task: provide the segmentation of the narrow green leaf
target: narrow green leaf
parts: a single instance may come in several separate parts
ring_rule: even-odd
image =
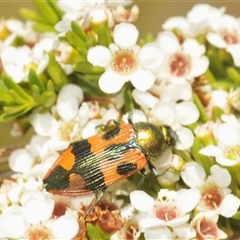
[[[29,106],[28,106],[25,104],[21,105],[7,106],[5,106],[3,108],[4,112],[10,115],[11,114],[15,114],[19,112],[23,112],[25,109],[29,109],[31,107]]]
[[[55,27],[49,24],[39,23],[35,23],[32,25],[32,29],[36,31],[41,33],[52,32],[56,32],[56,29],[54,28]]]
[[[40,91],[38,86],[36,85],[32,85],[31,88],[32,96],[35,102],[38,104],[40,103]]]
[[[221,115],[224,114],[224,111],[220,108],[216,106],[214,108],[213,106],[212,113],[212,119],[215,121],[219,119],[220,119]]]
[[[51,107],[54,103],[56,99],[56,95],[53,95],[52,92],[49,92],[47,91],[43,93],[40,97],[40,101],[45,108],[47,108]]]
[[[40,94],[44,92],[45,91],[45,87],[43,83],[36,73],[33,69],[30,69],[28,77],[29,82],[30,86],[34,85],[38,86]]]
[[[5,112],[1,113],[0,116],[0,122],[6,122],[17,118],[18,117],[23,115],[32,109],[32,106],[25,106],[25,108],[19,109],[19,111],[12,114]]]
[[[72,31],[69,31],[66,33],[66,37],[68,41],[70,44],[78,49],[79,47],[79,49],[84,48],[84,49],[86,48],[86,44],[85,43],[76,33]]]
[[[58,16],[60,20],[64,14],[64,11],[61,10],[56,3],[56,1],[51,0],[47,0],[47,1],[49,5],[54,11]]]
[[[74,21],[72,21],[71,26],[72,29],[74,33],[76,33],[84,42],[86,39],[86,34],[83,29],[79,26],[78,22]]]
[[[0,100],[7,103],[11,103],[14,102],[13,97],[7,92],[9,91],[2,88],[1,87],[1,82],[3,81],[0,81]]]
[[[24,103],[29,102],[27,101],[20,96],[15,90],[11,89],[10,88],[9,92],[12,97],[13,97],[14,101],[14,103],[19,104],[26,104]]]
[[[32,97],[28,94],[17,84],[9,77],[6,74],[3,78],[4,85],[6,86],[8,90],[13,90],[22,98],[28,101],[32,101]]]
[[[86,77],[79,74],[76,74],[75,77],[78,82],[78,85],[83,89],[85,97],[86,96],[90,96],[106,97],[107,95],[103,92],[100,89],[96,83],[94,82],[89,81],[84,78]]]
[[[34,3],[38,10],[42,16],[43,17],[47,20],[47,22],[53,25],[54,25],[61,20],[61,19],[48,2],[46,1],[33,0]]]
[[[65,73],[59,64],[56,62],[54,53],[53,52],[50,52],[48,53],[49,57],[49,63],[46,69],[51,78],[54,83],[57,90],[59,90],[65,85],[69,82],[69,81]]]
[[[232,67],[229,67],[227,70],[227,74],[229,78],[233,81],[238,84],[240,84],[240,75],[236,69]]]
[[[93,32],[88,32],[86,36],[86,42],[85,40],[87,48],[89,49],[89,48],[97,45],[97,43],[96,34]]]
[[[132,95],[132,90],[128,87],[126,87],[124,91],[124,103],[125,101],[124,110],[126,112],[128,112],[134,109],[134,103]]]
[[[103,240],[103,239],[97,230],[95,226],[89,223],[87,223],[86,226],[88,235],[90,240],[97,240],[95,239],[99,240]]]
[[[87,62],[80,62],[82,63],[78,63],[74,66],[74,70],[85,74],[100,74],[104,72],[106,70],[102,67],[96,66],[93,66],[91,63]]]
[[[201,101],[198,96],[194,91],[193,94],[193,100],[197,107],[199,111],[200,115],[200,120],[204,123],[206,123],[208,121],[208,117],[206,113],[205,109]]]
[[[191,158],[188,154],[187,155],[185,151],[179,150],[174,148],[173,151],[173,153],[181,157],[185,162],[189,162],[193,160]]]
[[[109,28],[107,26],[103,25],[101,25],[97,30],[98,40],[99,40],[98,44],[103,46],[108,47],[111,42],[112,42],[112,40]]]
[[[194,160],[200,164],[204,169],[208,176],[210,173],[210,169],[213,164],[213,163],[210,158],[199,153],[199,152],[202,147],[201,141],[196,137],[195,137],[193,145],[191,148],[191,153],[194,158]]]
[[[28,19],[32,21],[35,21],[41,23],[46,23],[46,24],[48,23],[45,18],[44,18],[36,12],[32,10],[24,8],[21,8],[20,11],[21,16],[22,16],[26,19]]]

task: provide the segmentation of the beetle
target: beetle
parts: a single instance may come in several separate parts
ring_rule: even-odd
[[[113,120],[115,126],[109,130],[105,131],[81,141],[73,142],[60,156],[48,171],[43,180],[46,190],[54,194],[71,196],[84,195],[99,191],[104,192],[108,186],[120,180],[128,177],[138,172],[142,173],[142,182],[145,176],[145,167],[148,166],[155,176],[160,176],[157,170],[152,163],[159,158],[166,149],[174,147],[178,139],[177,134],[168,126],[159,126],[146,122],[133,123],[130,117],[127,124],[121,124],[117,121]]]

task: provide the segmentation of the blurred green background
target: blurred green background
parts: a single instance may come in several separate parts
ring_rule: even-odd
[[[197,1],[193,0],[187,1],[182,1],[178,0],[172,1],[149,1],[135,1],[140,9],[140,13],[139,18],[136,24],[140,32],[140,36],[144,36],[149,32],[155,35],[161,30],[161,26],[166,19],[173,16],[185,16],[188,11],[197,3],[208,3],[216,7],[226,6],[226,12],[229,14],[237,17],[240,16],[240,1]],[[26,1],[18,0],[10,1],[0,1],[0,14],[1,18],[10,18],[8,17],[20,18],[19,11],[20,8],[34,8],[34,4],[30,0]],[[11,128],[11,123],[4,124],[0,124],[0,147],[7,146],[19,143],[27,143],[30,137],[33,132],[29,131],[24,137],[13,138],[10,134]]]

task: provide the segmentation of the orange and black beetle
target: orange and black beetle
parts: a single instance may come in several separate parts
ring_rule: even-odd
[[[155,176],[160,175],[152,163],[159,158],[164,151],[168,148],[174,147],[178,138],[175,132],[168,126],[158,126],[145,122],[132,123],[130,118],[129,123],[120,125],[116,120],[114,122],[116,126],[110,130],[103,132],[84,140],[72,143],[67,150],[63,152],[61,156],[56,161],[47,173],[43,181],[48,191],[54,194],[65,195],[83,195],[98,191],[105,191],[108,186],[120,180],[128,177],[137,172],[141,172],[145,177],[145,167],[147,164]]]

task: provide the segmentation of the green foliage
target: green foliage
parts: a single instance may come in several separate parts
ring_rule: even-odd
[[[40,1],[36,0],[33,0],[37,10],[36,12],[28,9],[21,9],[20,12],[23,17],[30,20],[34,22],[33,27],[34,30],[40,32],[56,32],[54,26],[60,21],[63,14],[62,10],[58,7],[55,0],[45,0]]]
[[[4,122],[21,117],[22,116],[29,112],[36,107],[42,107],[40,108],[42,111],[46,111],[56,102],[56,95],[53,81],[49,80],[45,83],[43,82],[33,69],[31,69],[28,76],[29,84],[18,84],[13,81],[8,75],[4,75],[2,80],[0,80],[0,99],[1,103],[0,108],[0,122]]]

